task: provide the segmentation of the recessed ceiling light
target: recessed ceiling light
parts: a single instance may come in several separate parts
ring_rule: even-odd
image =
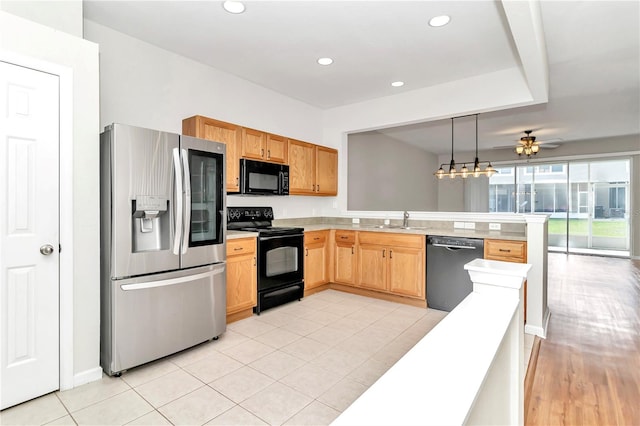
[[[245,10],[245,6],[242,2],[238,1],[224,1],[223,4],[223,8],[228,12],[234,14],[239,14],[244,12]]]
[[[317,60],[318,64],[323,65],[329,65],[333,63],[333,59],[332,59],[328,57],[322,57],[324,58],[320,58]]]
[[[429,25],[433,27],[440,27],[446,25],[450,22],[450,17],[446,15],[442,15],[440,16],[436,16],[429,20]]]
[[[404,82],[402,81],[396,81],[391,83],[391,85],[394,87],[400,87],[404,85]]]

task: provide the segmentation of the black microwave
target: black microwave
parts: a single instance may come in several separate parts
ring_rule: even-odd
[[[287,165],[244,159],[240,159],[240,194],[261,195],[289,195],[289,166]]]

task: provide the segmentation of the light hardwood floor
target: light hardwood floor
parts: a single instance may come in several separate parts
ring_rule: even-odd
[[[552,253],[549,257],[548,303],[551,314],[547,338],[541,341],[539,355],[525,420],[526,425],[640,425],[640,261],[622,259]]]

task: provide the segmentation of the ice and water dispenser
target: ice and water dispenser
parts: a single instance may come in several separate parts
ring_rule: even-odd
[[[157,196],[141,195],[136,197],[132,202],[132,246],[133,252],[137,252],[167,250],[170,248],[170,226],[169,199]]]

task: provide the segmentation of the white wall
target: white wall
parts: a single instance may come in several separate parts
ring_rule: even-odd
[[[173,132],[181,133],[182,119],[195,115],[202,115],[314,143],[322,143],[322,116],[320,110],[257,85],[154,46],[85,19],[85,38],[100,44],[100,127],[116,122]],[[271,197],[229,196],[227,202],[229,206],[271,205],[277,218],[303,217],[323,214],[332,207],[335,197]]]
[[[19,16],[44,25],[53,28],[60,30],[77,37],[82,37],[82,31],[83,9],[82,0],[65,0],[61,1],[53,0],[44,1],[40,0],[0,0],[0,10]]]
[[[97,46],[90,42],[16,16],[0,11],[0,49],[20,55],[69,68],[73,73],[73,116],[72,141],[61,140],[61,146],[71,143],[73,152],[73,304],[73,372],[77,376],[94,371],[99,365],[99,258],[99,169],[98,95],[99,79]],[[63,245],[62,259],[65,254]]]
[[[391,211],[395,210],[430,211],[437,211],[437,184],[432,173],[437,167],[437,156],[416,147],[377,133],[360,133],[348,136],[348,209],[362,211]]]

